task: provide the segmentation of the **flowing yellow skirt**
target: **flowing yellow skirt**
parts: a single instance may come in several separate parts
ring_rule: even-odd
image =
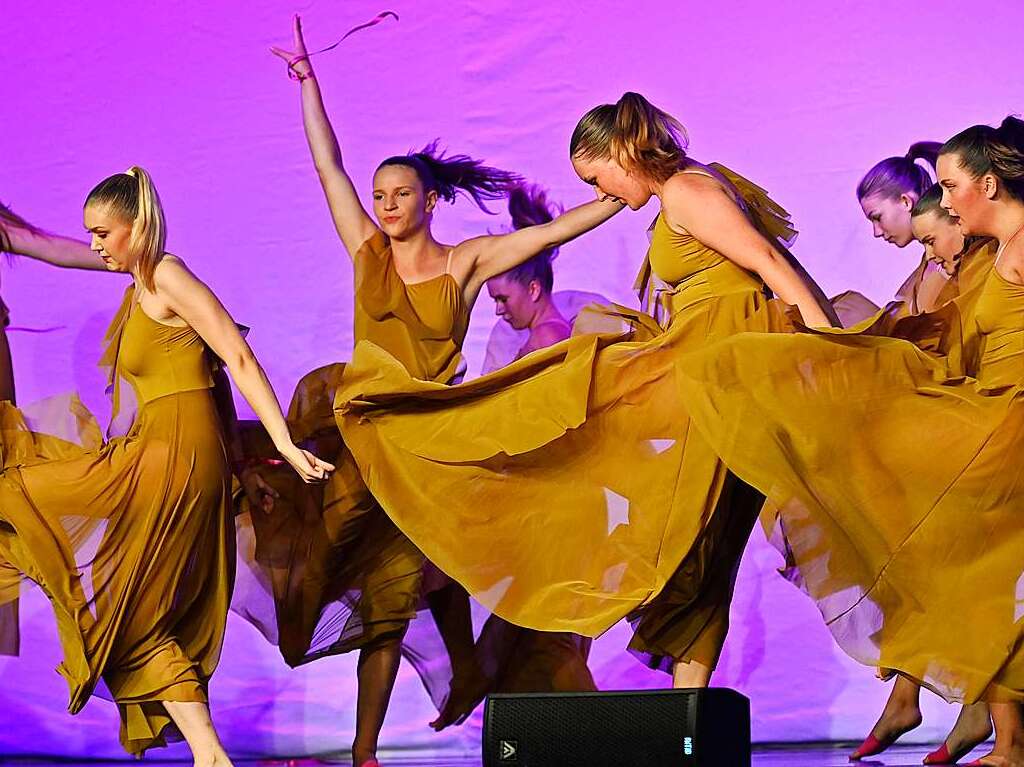
[[[0,603],[12,597],[22,576],[41,585],[53,606],[65,656],[59,670],[69,683],[71,713],[81,710],[98,684],[104,684],[121,711],[121,744],[134,755],[178,737],[161,701],[207,702],[207,687],[220,655],[234,571],[234,536],[230,516],[229,472],[220,423],[208,389],[168,395],[143,406],[129,435],[92,449],[30,431],[17,408],[0,402],[0,446],[3,468],[0,489]]]
[[[884,314],[849,333],[739,334],[688,358],[682,389],[692,417],[709,444],[739,476],[765,493],[770,501],[763,515],[767,533],[786,558],[785,574],[815,600],[836,640],[845,651],[861,663],[897,670],[953,701],[1024,699],[1024,441],[1024,392],[1017,386],[988,386],[963,374],[974,343],[951,305],[939,313],[893,322]],[[875,334],[905,336],[915,342]]]
[[[701,434],[692,428],[680,387],[682,353],[743,329],[784,330],[790,327],[785,307],[752,289],[721,295],[683,287],[674,297],[674,313],[666,330],[642,314],[619,307],[617,319],[632,327],[628,334],[585,334],[533,353],[490,375],[453,387],[412,379],[395,359],[374,344],[360,343],[342,381],[334,407],[339,427],[368,487],[398,527],[436,564],[497,615],[522,627],[594,637],[642,607],[634,649],[655,658],[686,659],[707,648],[713,666],[727,622],[727,604],[738,559],[762,500],[755,491],[731,492],[738,485]]]

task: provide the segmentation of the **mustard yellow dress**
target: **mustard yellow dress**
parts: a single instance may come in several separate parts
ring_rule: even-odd
[[[233,608],[260,628],[269,639],[277,643],[286,662],[294,667],[328,655],[343,653],[406,638],[405,656],[423,677],[436,704],[444,702],[451,671],[447,664],[418,651],[416,647],[439,648],[434,636],[424,636],[422,643],[406,633],[423,602],[424,556],[381,509],[342,439],[333,416],[334,395],[348,367],[340,362],[309,373],[298,384],[287,415],[292,437],[337,466],[327,483],[316,487],[303,484],[286,465],[263,470],[263,477],[281,493],[272,515],[252,510],[239,523],[250,526],[254,545],[246,566],[255,567],[274,602],[271,609],[259,607],[260,593],[236,598]],[[378,230],[355,254],[355,337],[387,349],[401,367],[417,377],[447,385],[460,371],[461,351],[469,316],[461,289],[449,272],[421,283],[405,284],[394,267],[388,238]],[[249,433],[247,455],[271,457],[270,446],[258,444],[261,435]]]
[[[207,687],[220,655],[234,571],[234,533],[230,519],[229,471],[221,425],[211,395],[210,353],[194,329],[161,324],[144,314],[130,287],[110,329],[104,363],[111,366],[114,383],[128,380],[141,407],[129,434],[101,445],[99,429],[82,408],[78,415],[87,448],[28,430],[20,412],[8,403],[0,403],[2,470],[0,485],[0,602],[12,593],[17,577],[28,577],[42,587],[52,603],[65,656],[58,670],[69,683],[71,713],[79,712],[101,680],[119,707],[122,745],[133,755],[178,738],[161,701],[207,702]]]
[[[471,714],[488,694],[499,693],[583,692],[598,690],[587,663],[592,643],[590,638],[566,632],[543,632],[516,626],[495,615],[490,615],[484,623],[474,644],[472,662],[468,671],[453,680],[451,692],[441,712],[440,722],[445,726],[459,723]],[[518,359],[526,354],[524,343],[513,358]],[[588,304],[602,297],[591,294]],[[516,340],[522,345],[525,339],[521,333]],[[571,327],[565,327],[565,336],[570,335]],[[569,293],[563,292],[557,295],[564,297]],[[492,342],[497,336],[492,331]]]
[[[401,530],[435,563],[496,614],[522,627],[595,636],[641,608],[633,648],[661,667],[667,659],[697,658],[713,666],[728,622],[728,605],[739,557],[763,499],[729,473],[705,439],[691,427],[680,385],[679,355],[744,330],[775,331],[790,327],[786,306],[769,299],[760,280],[690,236],[675,234],[659,216],[639,286],[645,293],[653,274],[669,286],[655,297],[665,321],[621,307],[615,311],[628,332],[581,335],[531,354],[487,376],[450,388],[417,376],[378,343],[359,342],[334,403],[338,426],[371,491]],[[753,222],[771,241],[788,241],[795,234],[782,210],[756,186],[716,165],[715,169]]]
[[[764,520],[771,539],[786,558],[786,574],[815,600],[840,647],[860,662],[895,670],[922,683],[951,701],[1024,700],[1024,472],[1019,458],[1024,447],[1024,289],[990,268],[982,283],[933,313],[893,321],[884,315],[849,332],[809,332],[785,337],[742,333],[689,358],[683,387],[695,423],[730,467],[769,497]],[[964,266],[966,279],[985,263],[985,256]]]

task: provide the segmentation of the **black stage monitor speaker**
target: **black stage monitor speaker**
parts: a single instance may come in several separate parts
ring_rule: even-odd
[[[749,700],[729,688],[577,693],[500,694],[489,696],[484,707],[483,767],[749,767],[751,761]]]

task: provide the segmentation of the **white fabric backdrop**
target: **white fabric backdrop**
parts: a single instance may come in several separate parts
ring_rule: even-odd
[[[994,122],[1023,105],[1018,44],[1024,9],[1016,0],[973,6],[947,0],[898,6],[877,0],[854,3],[654,2],[465,0],[444,5],[407,0],[293,3],[284,1],[35,3],[6,1],[0,21],[0,198],[41,226],[65,233],[81,232],[81,202],[95,181],[135,163],[150,169],[170,218],[169,246],[210,283],[239,320],[254,327],[249,337],[283,401],[302,372],[348,355],[351,348],[351,270],[331,226],[300,129],[297,87],[266,48],[290,41],[290,13],[302,12],[310,45],[319,47],[388,6],[402,17],[351,39],[316,64],[349,169],[366,197],[376,161],[441,136],[444,145],[519,171],[551,189],[553,198],[572,205],[590,196],[567,162],[567,137],[585,109],[637,89],[687,124],[694,157],[723,162],[761,184],[792,212],[801,232],[795,251],[830,294],[853,287],[879,302],[886,300],[920,256],[914,245],[902,251],[872,239],[852,193],[857,180],[872,163],[921,139],[942,139],[974,122]],[[736,686],[753,699],[754,738],[761,741],[856,738],[867,732],[888,690],[836,651],[811,605],[773,573],[777,559],[757,531],[743,567],[734,613],[734,630],[715,683]],[[335,658],[292,673],[252,629],[232,617],[224,659],[213,686],[215,714],[237,754],[298,753],[344,747],[351,739],[354,701],[353,658]],[[125,284],[122,277],[66,272],[21,260],[3,269],[3,293],[17,326],[61,328],[46,334],[10,334],[21,402],[77,388],[95,411],[104,412],[98,341]],[[64,683],[52,671],[59,656],[45,599],[32,591],[23,604],[24,657],[0,660],[0,712],[0,753],[118,754],[114,708],[96,700],[74,721],[66,715]],[[644,248],[653,209],[627,214],[562,250],[556,273],[558,288],[596,291],[625,302]],[[475,724],[436,737],[425,728],[430,706],[410,671],[403,671],[383,740],[391,746],[432,745],[476,750]],[[640,687],[667,682],[620,651],[628,635],[619,628],[596,644],[593,666],[603,687]],[[485,217],[463,201],[436,216],[437,235],[449,242],[507,225],[507,216]],[[494,313],[485,296],[476,308],[467,346],[470,370],[478,370]],[[930,701],[921,739],[938,739],[953,712]]]

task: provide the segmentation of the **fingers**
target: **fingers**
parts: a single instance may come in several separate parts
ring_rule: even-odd
[[[284,60],[289,63],[295,56],[290,52],[275,46],[271,46],[270,50],[273,54]]]
[[[303,36],[300,16],[295,13],[293,27],[294,41],[297,49],[302,50],[304,46]]]

